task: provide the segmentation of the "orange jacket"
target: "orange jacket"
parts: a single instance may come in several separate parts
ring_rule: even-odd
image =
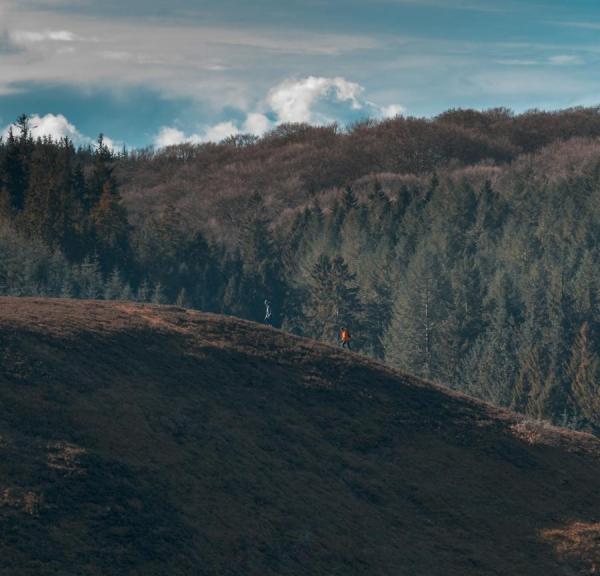
[[[342,342],[346,342],[350,340],[350,334],[348,330],[342,330],[340,334],[340,337]]]

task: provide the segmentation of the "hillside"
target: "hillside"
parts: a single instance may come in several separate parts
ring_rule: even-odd
[[[462,109],[449,110],[432,119],[399,116],[382,122],[366,121],[343,129],[338,126],[311,126],[304,124],[283,124],[257,140],[247,136],[229,138],[219,144],[181,145],[157,151],[150,150],[134,151],[115,165],[124,198],[134,221],[143,220],[170,201],[181,209],[183,219],[193,228],[211,229],[219,238],[237,232],[230,222],[250,192],[258,191],[264,198],[266,211],[273,222],[285,225],[298,209],[312,204],[316,199],[324,206],[331,205],[333,192],[350,184],[359,191],[364,190],[374,175],[386,182],[386,189],[392,194],[415,177],[451,171],[468,166],[506,167],[518,159],[540,151],[549,145],[574,139],[595,140],[600,136],[600,115],[597,107],[568,109],[552,112],[533,110],[519,115],[503,108],[481,111]]]
[[[352,327],[358,352],[419,377],[537,419],[600,436],[600,251],[600,109],[579,108],[552,112],[533,111],[516,115],[507,110],[451,110],[431,120],[400,117],[380,122],[364,122],[344,130],[334,126],[281,125],[260,139],[237,137],[218,144],[180,145],[161,150],[114,154],[100,137],[96,146],[76,150],[69,141],[34,140],[26,116],[16,134],[0,144],[0,296],[55,297],[168,304],[255,321],[264,319],[266,298],[272,303],[273,325],[302,337],[329,343],[342,323]]]
[[[593,573],[600,564],[600,491],[600,442],[590,436],[546,427],[394,371],[362,357],[246,321],[166,307],[117,302],[1,298],[0,305],[0,572],[3,576],[84,575],[435,575],[557,575]]]

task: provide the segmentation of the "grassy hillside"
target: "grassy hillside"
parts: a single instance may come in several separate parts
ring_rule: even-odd
[[[600,565],[600,490],[600,442],[590,436],[551,429],[395,372],[362,357],[244,321],[192,312],[178,308],[108,302],[2,298],[0,308],[0,575],[280,575],[537,575],[587,574]]]

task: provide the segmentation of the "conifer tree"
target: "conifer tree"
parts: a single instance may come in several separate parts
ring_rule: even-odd
[[[151,302],[154,304],[164,304],[165,300],[162,286],[160,282],[158,282],[154,287],[154,289],[151,298]]]
[[[260,194],[253,194],[244,209],[244,213],[239,218],[239,233],[238,248],[242,263],[242,281],[239,287],[240,291],[237,296],[238,304],[244,310],[243,316],[257,321],[262,320],[264,311],[263,301],[268,298],[273,304],[274,315],[273,322],[278,326],[280,322],[279,311],[283,300],[284,290],[283,278],[280,271],[280,263],[274,248],[272,234],[269,228],[269,222],[265,215],[265,209],[263,200]]]
[[[106,182],[101,196],[91,214],[100,262],[104,270],[108,270],[119,264],[124,264],[127,258],[129,234],[129,226],[126,210],[122,204],[121,198],[117,191],[110,184]]]
[[[84,189],[85,195],[83,204],[86,211],[90,213],[100,200],[103,195],[107,192],[111,195],[116,193],[116,180],[114,176],[113,155],[110,149],[105,143],[103,134],[99,134],[96,147],[92,156],[93,162],[89,180]]]
[[[391,321],[384,338],[385,358],[393,365],[410,370],[426,378],[437,378],[445,358],[454,355],[453,347],[457,345],[451,334],[453,330],[449,322],[450,310],[452,299],[451,288],[444,278],[438,257],[427,249],[423,249],[413,258],[404,278],[399,283],[393,308]]]
[[[28,154],[27,156],[28,148],[26,144],[28,137],[27,126],[25,123],[23,129],[19,137],[15,136],[12,127],[10,127],[6,144],[3,161],[1,168],[3,190],[2,191],[6,203],[11,211],[18,212],[22,210],[25,202],[25,197],[28,178],[27,168]]]
[[[537,348],[533,347],[529,351],[521,366],[512,395],[511,408],[518,411],[529,415],[537,419],[545,418],[546,379],[542,369],[539,352]]]
[[[182,288],[179,292],[176,299],[175,304],[180,307],[186,308],[188,307],[188,303],[187,294],[185,288]]]
[[[122,294],[123,288],[123,283],[118,269],[115,267],[105,284],[104,293],[104,299],[109,300],[116,300],[120,298]]]
[[[570,390],[571,396],[581,414],[594,426],[600,426],[600,361],[594,348],[589,324],[584,322],[581,327],[572,349],[570,361],[568,367],[568,376],[570,380]]]
[[[307,299],[304,309],[304,316],[303,329],[305,334],[317,339],[330,342],[336,342],[340,328],[345,327],[353,333],[360,335],[361,325],[362,305],[356,280],[356,276],[350,270],[342,257],[337,256],[332,259],[325,255],[321,255],[310,271],[307,281]]]
[[[150,302],[150,290],[148,282],[145,278],[140,284],[137,291],[135,299],[139,302]]]
[[[82,263],[79,268],[77,280],[78,288],[78,294],[80,298],[89,299],[95,299],[99,298],[103,291],[103,281],[99,262],[97,256],[95,255],[92,257],[87,256]]]

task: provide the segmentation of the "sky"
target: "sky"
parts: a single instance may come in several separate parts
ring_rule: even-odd
[[[450,108],[488,108],[502,106],[521,112],[531,108],[548,109],[600,104],[600,2],[594,0],[171,0],[0,0],[0,135],[21,113],[29,114],[35,135],[67,136],[82,146],[95,140],[101,131],[113,147],[162,147],[183,142],[217,141],[240,132],[260,135],[284,122],[338,123],[344,126],[368,117],[381,119],[399,114],[432,117]]]

